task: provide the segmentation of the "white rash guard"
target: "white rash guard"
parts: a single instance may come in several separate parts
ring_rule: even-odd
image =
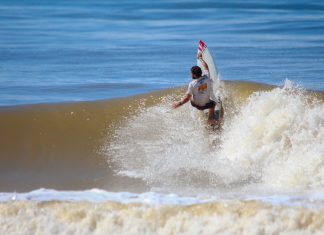
[[[195,105],[199,106],[203,106],[207,104],[209,102],[210,98],[210,94],[212,91],[212,81],[209,77],[209,72],[210,71],[206,70],[202,72],[202,77],[198,79],[195,79],[189,83],[187,94],[188,94],[192,95],[191,100]]]

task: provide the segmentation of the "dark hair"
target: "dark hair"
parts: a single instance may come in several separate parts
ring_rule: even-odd
[[[200,67],[198,66],[193,66],[191,69],[191,73],[197,76],[198,78],[201,77],[202,73],[202,71]]]

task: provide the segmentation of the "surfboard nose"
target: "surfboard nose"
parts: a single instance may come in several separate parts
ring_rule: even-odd
[[[206,45],[201,39],[199,42],[198,50],[202,52],[205,50],[206,46]]]

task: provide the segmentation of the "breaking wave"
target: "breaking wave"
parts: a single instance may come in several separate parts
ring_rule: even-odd
[[[142,179],[156,190],[184,193],[198,191],[215,192],[246,189],[280,191],[317,189],[324,186],[324,107],[321,94],[310,93],[287,82],[282,88],[269,88],[253,92],[245,98],[233,89],[228,89],[228,95],[224,98],[225,110],[225,122],[221,131],[211,131],[206,126],[204,115],[187,105],[175,110],[170,109],[170,103],[174,100],[174,96],[167,96],[163,102],[152,107],[142,107],[137,114],[126,120],[120,127],[115,130],[114,138],[108,145],[106,149],[108,155],[112,157],[115,172],[119,174]]]

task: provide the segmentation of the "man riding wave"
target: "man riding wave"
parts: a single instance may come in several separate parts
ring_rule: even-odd
[[[173,103],[173,108],[177,108],[186,103],[190,100],[192,106],[200,110],[209,109],[208,114],[208,124],[213,125],[217,124],[214,119],[214,115],[216,103],[215,101],[210,99],[212,92],[213,92],[212,87],[212,80],[210,79],[209,70],[207,63],[203,60],[202,53],[198,52],[197,58],[201,63],[203,70],[198,66],[193,66],[191,69],[191,75],[193,80],[189,84],[188,89],[185,96],[178,102]],[[221,106],[220,111],[221,113],[219,118],[222,119],[224,111],[219,97],[218,99]]]

